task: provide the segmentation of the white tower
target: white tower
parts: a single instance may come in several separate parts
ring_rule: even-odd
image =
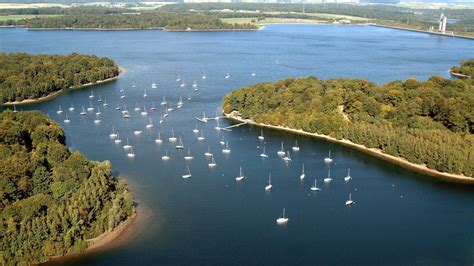
[[[440,15],[439,26],[439,30],[438,28],[439,32],[440,32],[444,34],[446,32],[447,18],[443,13]]]

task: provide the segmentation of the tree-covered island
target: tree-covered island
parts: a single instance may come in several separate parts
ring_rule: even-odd
[[[91,55],[84,55],[75,53],[68,55],[34,55],[22,53],[0,53],[0,103],[4,104],[7,103],[17,104],[23,102],[30,102],[48,96],[57,92],[114,79],[119,76],[119,69],[112,59],[106,58],[101,58]]]
[[[402,81],[395,81],[380,85],[361,79],[342,79],[320,80],[314,77],[281,80],[274,83],[262,83],[233,91],[223,98],[223,111],[239,119],[249,119],[257,123],[283,127],[326,135],[337,141],[347,140],[353,143],[376,149],[383,153],[402,158],[411,163],[441,172],[459,175],[460,179],[474,177],[474,85],[471,79],[461,80],[452,80],[434,76],[421,83],[413,78]]]
[[[47,261],[52,257],[81,252],[94,243],[95,238],[115,228],[134,214],[134,209],[131,195],[124,180],[114,178],[109,161],[101,162],[90,161],[79,152],[70,152],[64,144],[65,137],[62,128],[43,114],[37,111],[22,112],[2,111],[0,115],[0,265],[35,264]]]

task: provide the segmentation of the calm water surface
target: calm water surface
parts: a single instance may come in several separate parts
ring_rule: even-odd
[[[350,149],[318,140],[282,132],[264,130],[267,160],[259,157],[263,143],[257,139],[261,129],[246,126],[235,128],[230,132],[216,131],[214,121],[197,125],[206,139],[200,143],[192,130],[196,124],[195,116],[214,116],[226,92],[257,82],[272,81],[288,77],[315,75],[320,78],[347,77],[361,77],[379,83],[412,77],[422,80],[435,74],[447,77],[447,70],[461,60],[474,56],[474,41],[364,26],[300,25],[273,25],[260,31],[188,33],[155,31],[29,31],[22,29],[0,29],[0,48],[1,52],[64,53],[77,52],[111,57],[126,71],[118,81],[86,89],[68,92],[51,101],[20,108],[41,110],[64,126],[68,145],[73,150],[79,149],[92,160],[111,160],[116,173],[126,177],[132,188],[142,214],[128,242],[113,249],[59,262],[68,265],[233,264],[343,264],[372,265],[376,264],[471,265],[474,261],[474,192],[471,188],[440,183]],[[164,109],[159,105],[163,96],[175,105],[181,95],[185,100],[189,93],[192,98],[182,109],[175,109],[158,127],[158,120]],[[124,141],[128,138],[136,154],[135,159],[128,159],[121,145],[115,144],[108,136],[114,124]],[[300,152],[291,152],[292,162],[286,164],[276,154],[281,142],[290,150],[296,139],[301,148]],[[91,104],[102,111],[101,124],[94,124],[95,115],[79,116],[79,110]],[[187,180],[181,178],[187,165],[183,158],[188,147],[195,158],[189,164],[193,177]],[[172,129],[184,141],[185,149],[180,151],[167,141]],[[210,145],[218,167],[209,170],[204,153]],[[143,116],[133,110],[136,104],[150,108],[154,102],[158,110]],[[284,206],[290,219],[286,226],[278,226],[275,222]],[[125,104],[133,116],[125,121],[114,107]],[[223,136],[229,143],[231,154],[223,156],[219,142]],[[269,172],[272,176],[273,190],[267,194],[264,190]],[[330,167],[322,162],[328,151],[332,150],[333,163]],[[312,193],[309,189],[316,177],[322,192]],[[243,167],[246,180],[236,183],[239,166]],[[350,192],[356,204],[350,208],[343,206]],[[329,184],[322,183],[330,168],[334,181]],[[343,181],[348,167],[354,179],[347,183]],[[103,108],[97,101],[99,95],[111,105]],[[160,146],[154,142],[159,130],[164,140]],[[307,177],[301,182],[299,177],[304,162]],[[167,162],[160,160],[166,149],[172,158]],[[144,129],[150,117],[156,126],[152,129]],[[176,79],[179,74],[187,85],[182,89]],[[192,92],[191,85],[196,79],[200,92]],[[153,78],[157,81],[159,89],[150,89]],[[55,114],[60,104],[65,112],[61,115]],[[88,96],[92,89],[96,97],[91,102]],[[140,136],[134,136],[133,130],[144,130]],[[73,103],[76,109],[73,113],[66,109]],[[63,123],[66,113],[71,120],[70,124]],[[230,122],[221,120],[221,126],[229,126]],[[121,88],[127,96],[120,100]],[[146,88],[148,97],[142,98]],[[204,72],[208,79],[201,79]]]

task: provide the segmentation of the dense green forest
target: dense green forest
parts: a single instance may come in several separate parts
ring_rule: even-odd
[[[30,264],[48,261],[49,257],[79,252],[87,248],[92,239],[115,227],[134,213],[132,198],[124,179],[117,179],[112,176],[111,167],[109,161],[101,162],[89,161],[79,152],[70,152],[64,144],[64,132],[60,126],[38,111],[21,112],[3,111],[0,116],[0,265],[15,265],[21,262]]]
[[[27,99],[36,99],[57,91],[90,83],[118,76],[119,72],[118,66],[109,58],[101,58],[90,55],[73,54],[67,55],[33,55],[21,53],[0,53],[0,103],[16,101],[21,101]]]
[[[474,79],[474,58],[466,60],[464,60],[462,61],[460,66],[453,66],[451,69],[452,72],[457,73],[468,76]]]
[[[383,85],[378,85],[362,79],[342,79],[320,80],[315,77],[282,80],[274,83],[263,83],[233,91],[224,97],[223,110],[227,113],[237,110],[244,119],[250,118],[257,122],[279,125],[327,135],[340,139],[347,139],[370,148],[377,148],[388,154],[404,158],[413,163],[426,164],[429,168],[444,172],[474,176],[474,86],[471,80],[451,80],[435,76],[423,82],[412,79],[391,82]]]
[[[67,15],[52,17],[41,17],[18,21],[14,23],[24,25],[29,29],[48,28],[75,28],[98,29],[139,29],[162,28],[169,30],[214,30],[251,29],[257,29],[257,26],[250,24],[231,24],[222,22],[217,16],[201,13],[184,13],[170,12],[150,11],[138,12],[108,13],[70,13]]]

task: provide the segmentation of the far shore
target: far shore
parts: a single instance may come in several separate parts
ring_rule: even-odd
[[[34,31],[52,31],[67,30],[90,31],[127,31],[150,30],[161,30],[171,32],[209,32],[232,31],[248,31],[261,30],[261,26],[255,29],[191,29],[168,29],[164,27],[151,27],[149,28],[115,28],[111,29],[105,28],[26,28],[27,30]]]
[[[224,116],[229,119],[242,123],[247,123],[253,125],[286,131],[298,134],[309,136],[344,145],[369,154],[373,156],[387,161],[410,170],[433,177],[439,180],[452,183],[474,185],[474,178],[468,177],[467,176],[442,172],[429,168],[424,165],[417,164],[407,161],[406,159],[387,154],[378,149],[372,148],[368,148],[364,146],[345,139],[340,140],[326,135],[307,132],[300,129],[295,129],[287,127],[271,125],[270,124],[258,123],[250,119],[244,119],[232,113],[228,114],[224,112]]]
[[[71,87],[68,89],[64,89],[54,92],[51,93],[45,96],[35,99],[27,99],[20,101],[2,103],[1,105],[4,106],[27,105],[37,103],[45,101],[50,100],[60,95],[65,92],[67,92],[71,90],[74,90],[92,86],[116,80],[120,77],[118,76],[126,71],[122,68],[119,68],[119,75],[104,80],[100,80],[93,83],[89,83],[78,86]]]

